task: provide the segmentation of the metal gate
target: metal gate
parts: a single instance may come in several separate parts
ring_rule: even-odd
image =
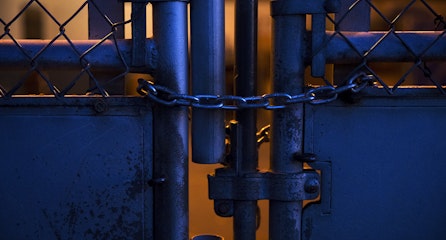
[[[446,180],[442,172],[446,165],[443,157],[446,109],[444,64],[446,53],[444,2],[423,0],[374,1],[368,0],[272,0],[269,5],[273,27],[271,33],[271,92],[258,96],[258,55],[258,0],[148,0],[108,1],[104,0],[72,1],[65,3],[41,0],[6,1],[1,2],[0,21],[3,30],[0,34],[0,129],[3,137],[0,146],[1,160],[0,235],[7,239],[190,239],[189,224],[188,180],[189,134],[192,140],[190,155],[194,164],[221,164],[208,178],[208,193],[217,216],[233,218],[233,234],[223,236],[227,239],[442,239],[446,234]],[[225,90],[225,5],[234,3],[234,93]],[[259,170],[259,146],[265,142],[270,144],[269,170]],[[258,126],[257,116],[271,112],[271,126]],[[267,221],[269,234],[255,233]],[[194,239],[220,239],[216,234],[198,236]],[[258,208],[259,200],[269,200],[269,208]]]

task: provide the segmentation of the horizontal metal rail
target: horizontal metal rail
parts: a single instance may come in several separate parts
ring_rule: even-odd
[[[326,41],[317,49],[307,55],[307,63],[311,62],[311,57],[321,52],[325,57],[327,63],[342,64],[348,64],[361,62],[365,60],[369,62],[411,62],[420,60],[425,61],[446,61],[446,37],[444,31],[420,32],[337,32],[327,31],[326,36]],[[36,66],[43,69],[59,69],[82,68],[90,67],[99,70],[122,68],[132,63],[132,40],[116,40],[116,46],[113,40],[100,41],[96,40],[74,40],[69,42],[65,40],[57,40],[53,42],[49,40],[18,40],[19,47],[13,40],[0,40],[0,52],[2,56],[0,60],[0,70],[18,70],[29,69]],[[130,72],[153,72],[158,58],[153,40],[146,39],[146,67],[130,67]],[[123,59],[119,56],[117,48],[122,55]]]
[[[135,72],[152,72],[156,66],[156,52],[153,40],[147,38],[146,43],[147,52],[146,57],[147,66],[134,68],[129,65],[132,63],[132,40],[116,40],[116,44],[111,40],[75,40],[71,41],[63,40],[57,40],[53,42],[49,40],[18,40],[15,42],[12,40],[0,40],[0,51],[1,55],[0,62],[0,70],[18,70],[29,69],[37,66],[41,69],[61,69],[84,68],[91,68],[95,70],[101,70],[125,68],[130,66],[130,71]]]
[[[422,31],[407,32],[409,31],[399,32],[327,32],[326,41],[319,49],[314,49],[312,55],[322,52],[325,57],[327,63],[344,64],[358,63],[363,61],[372,62],[408,62],[421,60],[424,61],[446,61],[446,39],[445,32],[441,31],[421,32]],[[308,56],[307,63],[311,62],[311,56]]]

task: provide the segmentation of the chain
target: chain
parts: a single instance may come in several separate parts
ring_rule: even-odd
[[[179,94],[166,87],[154,84],[155,83],[142,79],[138,79],[139,84],[137,88],[138,93],[145,96],[153,102],[167,106],[187,106],[195,108],[210,109],[217,109],[234,110],[258,108],[262,108],[268,110],[273,110],[286,108],[287,106],[299,103],[322,104],[328,103],[336,100],[339,94],[347,91],[358,92],[374,81],[374,77],[361,72],[350,78],[346,85],[335,87],[330,85],[313,88],[304,93],[293,95],[285,93],[273,93],[260,96],[243,97],[231,95],[195,95]]]

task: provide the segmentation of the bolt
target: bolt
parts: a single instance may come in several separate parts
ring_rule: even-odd
[[[108,106],[106,102],[103,100],[101,99],[94,102],[94,110],[98,113],[103,113],[108,110]]]
[[[313,194],[318,192],[320,187],[320,184],[318,179],[313,178],[308,180],[307,180],[304,185],[304,189],[306,193]]]

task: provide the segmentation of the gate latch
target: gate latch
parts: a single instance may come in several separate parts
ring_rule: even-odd
[[[233,168],[218,168],[214,175],[208,175],[209,189],[209,198],[215,200],[214,204],[214,208],[217,215],[227,217],[232,215],[230,210],[232,204],[232,200],[236,200],[245,201],[266,199],[270,200],[287,201],[296,201],[316,199],[320,191],[320,176],[315,170],[307,170],[297,173],[286,173],[258,172],[245,174],[241,176],[237,176]]]
[[[253,201],[265,199],[267,200],[288,201],[298,201],[315,199],[319,196],[321,179],[319,173],[312,169],[306,169],[301,172],[290,173],[262,172],[240,172],[239,165],[241,156],[240,151],[242,148],[240,141],[241,128],[236,121],[231,121],[227,129],[230,144],[228,155],[225,163],[226,167],[216,169],[214,175],[208,175],[209,198],[214,200],[214,210],[216,214],[222,217],[232,217],[233,211],[234,201]],[[262,141],[267,141],[269,126],[262,128],[257,135],[258,139],[256,144],[261,144]],[[295,161],[306,161],[311,158],[301,156]]]

